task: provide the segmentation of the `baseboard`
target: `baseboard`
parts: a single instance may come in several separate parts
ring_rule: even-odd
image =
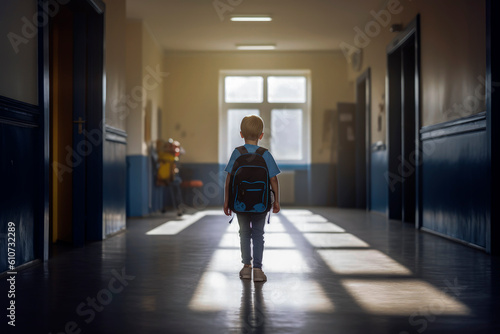
[[[0,278],[7,277],[5,276],[12,275],[8,273],[14,272],[18,272],[35,266],[43,263],[43,261],[39,259],[34,259],[36,260],[30,261],[28,262],[16,267],[15,268],[14,270],[10,270],[0,273]]]
[[[438,236],[458,243],[484,252],[487,252],[485,247],[482,247],[468,242],[448,235],[441,233],[425,227],[421,227],[420,230],[424,232]]]

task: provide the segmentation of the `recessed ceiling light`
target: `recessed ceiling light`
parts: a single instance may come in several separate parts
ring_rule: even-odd
[[[231,21],[240,22],[267,22],[272,21],[272,18],[268,15],[232,15],[230,19]]]
[[[247,45],[249,44],[238,44],[236,46],[238,50],[272,50],[276,49],[276,45],[274,44],[259,44],[261,45],[253,44]]]

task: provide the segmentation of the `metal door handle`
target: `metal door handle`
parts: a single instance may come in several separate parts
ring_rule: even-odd
[[[83,130],[83,125],[86,121],[81,118],[83,117],[79,117],[78,120],[79,121],[73,121],[73,122],[78,124],[78,134],[82,134]]]

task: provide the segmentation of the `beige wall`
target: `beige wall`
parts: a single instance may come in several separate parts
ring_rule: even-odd
[[[38,105],[38,71],[37,54],[38,42],[37,25],[33,24],[33,16],[37,14],[37,1],[30,1],[2,0],[0,3],[0,30],[2,33],[0,40],[0,95],[31,104]]]
[[[124,55],[126,52],[126,0],[106,0],[105,49],[106,92],[106,102],[105,119],[107,125],[120,129],[125,130],[126,126],[125,118],[120,109],[120,101],[124,99],[126,92],[126,59]]]
[[[128,137],[127,155],[147,155],[148,145],[157,138],[156,124],[157,110],[163,108],[163,84],[167,76],[163,69],[163,53],[151,34],[142,21],[127,19],[126,70],[127,83],[126,88],[126,99],[121,105],[121,113],[126,120]]]
[[[125,117],[127,127],[127,155],[136,155],[145,154],[143,146],[143,141],[144,135],[142,99],[138,92],[140,91],[135,87],[141,87],[142,69],[142,22],[137,20],[127,20],[126,32],[127,36],[126,53],[126,99],[122,101],[120,106],[122,117]]]
[[[421,126],[427,126],[474,114],[485,110],[484,102],[485,52],[485,0],[423,0],[410,2],[390,0],[393,5],[389,23],[374,36],[369,38],[368,45],[361,47],[363,54],[363,64],[361,70],[355,72],[350,69],[349,76],[352,82],[367,68],[371,67],[372,79],[372,142],[385,140],[385,112],[383,112],[384,124],[382,131],[377,131],[376,125],[377,118],[380,113],[380,104],[384,104],[386,65],[386,47],[398,34],[389,32],[390,24],[402,23],[404,27],[420,13],[421,23],[421,82],[422,91]],[[378,21],[368,12],[370,19],[367,24]],[[353,41],[345,41],[351,45],[356,46],[353,33]],[[367,25],[358,27],[364,30]],[[389,12],[388,8],[383,8]]]
[[[162,130],[165,138],[171,137],[180,141],[187,152],[182,161],[200,163],[218,163],[218,107],[219,71],[239,69],[258,70],[281,69],[307,69],[311,71],[312,89],[311,117],[312,125],[312,150],[311,157],[313,163],[330,162],[329,143],[323,144],[324,118],[325,111],[336,109],[337,102],[352,102],[354,98],[353,85],[348,84],[346,62],[341,52],[267,52],[238,53],[192,52],[190,53],[166,53],[165,58],[165,70],[170,73],[165,82],[164,98],[165,106],[162,118]]]
[[[145,115],[145,136],[150,142],[158,139],[157,127],[158,119],[158,110],[162,108],[163,104],[163,82],[168,76],[163,70],[164,54],[159,44],[150,32],[147,26],[145,24],[142,31],[143,35],[143,46],[142,50],[143,68],[143,86],[147,95],[144,101]]]
[[[422,34],[422,106],[423,110],[422,119],[422,125],[429,125],[474,114],[485,110],[484,95],[484,89],[477,93],[475,88],[484,87],[486,70],[485,5],[485,0],[448,0],[439,2],[427,0],[420,3]]]

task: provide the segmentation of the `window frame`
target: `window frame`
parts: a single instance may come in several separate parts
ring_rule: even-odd
[[[271,143],[271,113],[273,109],[303,109],[302,130],[302,146],[303,152],[302,159],[295,160],[276,159],[277,163],[282,167],[299,168],[310,164],[311,158],[311,74],[310,70],[220,70],[219,77],[219,164],[226,164],[232,150],[227,144],[228,126],[227,121],[229,109],[259,109],[265,124],[264,139],[258,143],[264,147],[269,148],[272,154]],[[263,103],[225,103],[225,76],[261,76],[264,78],[263,83]],[[302,76],[306,78],[306,103],[272,103],[268,102],[268,76]]]

